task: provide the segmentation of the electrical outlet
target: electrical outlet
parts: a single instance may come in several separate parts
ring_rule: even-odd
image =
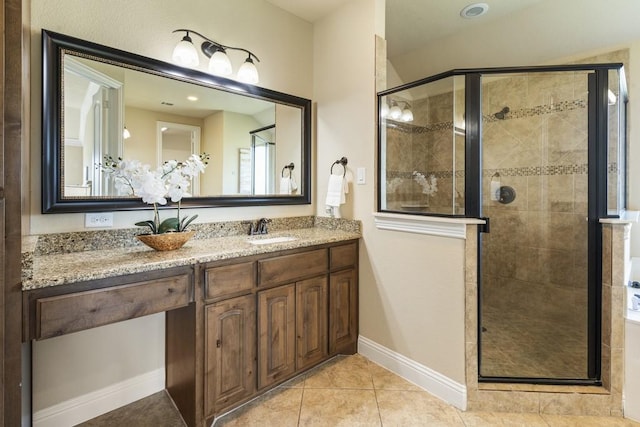
[[[104,228],[113,227],[113,213],[86,213],[85,216],[85,228]]]

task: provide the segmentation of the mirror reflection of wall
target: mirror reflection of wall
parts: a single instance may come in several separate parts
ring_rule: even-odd
[[[200,155],[200,145],[201,128],[198,126],[193,126],[159,121],[157,124],[157,150],[158,155],[157,164],[158,167],[164,163],[171,160],[184,161],[193,154]],[[192,179],[188,192],[193,196],[200,196],[200,185],[199,174]]]
[[[291,163],[295,165],[294,169],[289,171],[291,180],[295,183],[295,187],[297,187],[297,183],[301,183],[303,169],[300,162],[303,154],[299,142],[301,139],[301,128],[296,124],[302,121],[301,110],[282,105],[276,105],[276,118],[277,134],[276,157],[276,173],[280,173],[282,167]],[[278,189],[279,194],[289,194],[297,190],[289,191]]]
[[[122,118],[123,84],[116,73],[107,74],[92,68],[73,58],[67,58],[64,65],[64,115],[66,120],[64,130],[65,161],[64,188],[66,196],[114,195],[112,184],[96,165],[102,162],[104,156],[108,154],[116,157],[122,155]]]
[[[275,125],[260,128],[250,132],[251,136],[252,183],[252,194],[259,195],[271,194],[275,193],[276,171],[276,161]]]

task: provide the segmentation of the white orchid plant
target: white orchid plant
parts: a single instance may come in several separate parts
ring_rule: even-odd
[[[422,189],[422,193],[428,195],[432,195],[436,193],[438,189],[437,186],[437,178],[432,174],[427,178],[425,175],[417,171],[413,171],[412,175],[414,180],[420,185]]]
[[[135,223],[135,226],[149,227],[151,234],[161,234],[169,232],[182,232],[196,219],[197,215],[180,219],[181,198],[191,195],[188,191],[192,178],[205,171],[209,157],[205,154],[194,154],[182,163],[171,159],[155,170],[148,165],[136,160],[124,160],[120,158],[115,159],[111,156],[104,156],[104,163],[100,165],[104,172],[113,177],[115,186],[119,194],[139,196],[143,202],[154,206],[154,219]],[[178,204],[176,217],[168,218],[160,222],[158,206],[168,204],[168,199]]]

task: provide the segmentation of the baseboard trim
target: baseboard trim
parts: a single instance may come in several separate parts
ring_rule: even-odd
[[[387,348],[363,336],[359,336],[358,343],[358,352],[367,358],[424,389],[430,393],[461,410],[466,410],[466,403],[467,399],[465,386],[425,366]]]
[[[155,393],[165,388],[165,368],[155,370],[63,402],[38,411],[33,414],[33,427],[57,427],[65,425],[76,425]]]

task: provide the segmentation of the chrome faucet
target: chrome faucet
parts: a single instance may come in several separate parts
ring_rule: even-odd
[[[251,223],[249,231],[249,235],[253,235],[266,234],[268,233],[267,224],[271,222],[271,219],[263,218],[262,218],[258,220],[256,224]]]

